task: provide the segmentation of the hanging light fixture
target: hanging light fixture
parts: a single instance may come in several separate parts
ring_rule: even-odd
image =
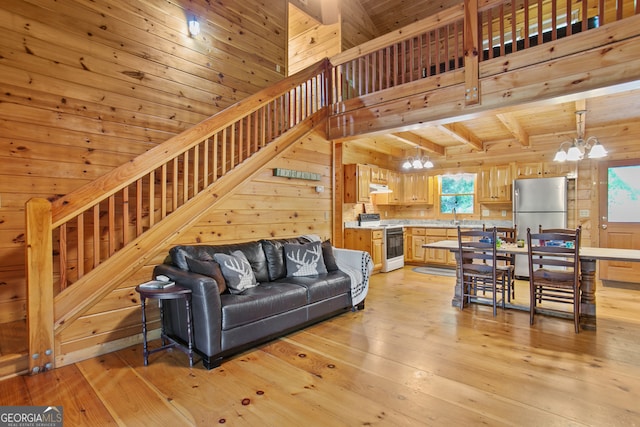
[[[597,159],[605,157],[609,154],[594,135],[584,140],[584,123],[582,119],[584,113],[586,113],[586,110],[580,110],[575,112],[578,117],[577,126],[577,132],[578,136],[571,141],[562,142],[553,160],[557,162],[572,161],[578,161],[583,159],[588,150],[588,157],[591,159]],[[564,151],[563,146],[569,146],[568,150]]]
[[[419,170],[424,168],[428,169],[434,167],[434,164],[430,160],[428,156],[424,157],[424,156],[420,157],[420,147],[415,147],[417,148],[417,152],[415,157],[408,157],[402,165],[403,169],[412,169]]]

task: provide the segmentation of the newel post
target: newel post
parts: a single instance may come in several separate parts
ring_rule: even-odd
[[[465,77],[465,105],[475,105],[480,103],[479,70],[479,61],[480,43],[478,29],[478,0],[464,0],[464,55]]]
[[[29,370],[32,375],[54,367],[54,318],[53,273],[52,214],[51,203],[45,199],[35,198],[29,200],[26,205],[26,258],[27,298],[27,320],[29,347]]]

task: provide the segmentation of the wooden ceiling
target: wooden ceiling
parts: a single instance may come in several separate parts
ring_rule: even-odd
[[[561,142],[576,137],[576,110],[587,110],[583,116],[586,136],[594,135],[600,138],[600,133],[615,133],[629,123],[640,122],[640,90],[604,91],[587,99],[554,100],[534,105],[525,105],[461,120],[453,119],[447,124],[428,125],[405,135],[392,132],[385,135],[377,135],[351,141],[355,143],[396,156],[400,150],[402,156],[414,154],[416,143],[424,148],[423,154],[428,155],[437,165],[438,161],[448,166],[453,165],[452,159],[462,154],[474,155],[479,152],[478,145],[484,147],[501,145],[515,148],[519,146],[526,147],[545,145],[554,152]],[[359,0],[381,35],[398,29],[460,3],[459,0],[426,1],[422,0]]]
[[[602,136],[620,133],[631,123],[640,123],[640,90],[636,89],[618,93],[562,102],[561,100],[549,101],[532,105],[523,105],[499,111],[484,113],[479,116],[462,120],[453,118],[446,124],[428,124],[421,128],[406,132],[393,132],[352,139],[351,143],[386,153],[399,159],[407,155],[415,155],[417,145],[422,147],[421,155],[428,155],[437,165],[451,166],[461,154],[467,155],[467,159],[484,152],[485,156],[482,161],[486,161],[486,151],[488,147],[497,146],[509,147],[516,157],[521,149],[538,148],[538,152],[543,151],[556,150],[561,142],[568,141],[577,136],[577,110],[585,110],[582,119],[586,136],[597,136],[606,147],[606,141]],[[547,153],[548,157],[554,153]]]

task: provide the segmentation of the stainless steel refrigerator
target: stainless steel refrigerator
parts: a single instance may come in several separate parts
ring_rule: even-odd
[[[567,177],[553,177],[549,178],[519,179],[514,181],[513,190],[513,220],[516,227],[517,238],[526,239],[527,227],[537,234],[540,224],[544,228],[566,228],[567,224]],[[516,277],[529,277],[528,256],[516,255],[515,273]]]

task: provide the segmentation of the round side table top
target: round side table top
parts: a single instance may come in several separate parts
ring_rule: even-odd
[[[181,298],[188,294],[191,294],[191,290],[187,288],[175,284],[164,288],[145,288],[140,285],[136,286],[135,290],[142,296],[146,298],[165,299],[172,299]]]

